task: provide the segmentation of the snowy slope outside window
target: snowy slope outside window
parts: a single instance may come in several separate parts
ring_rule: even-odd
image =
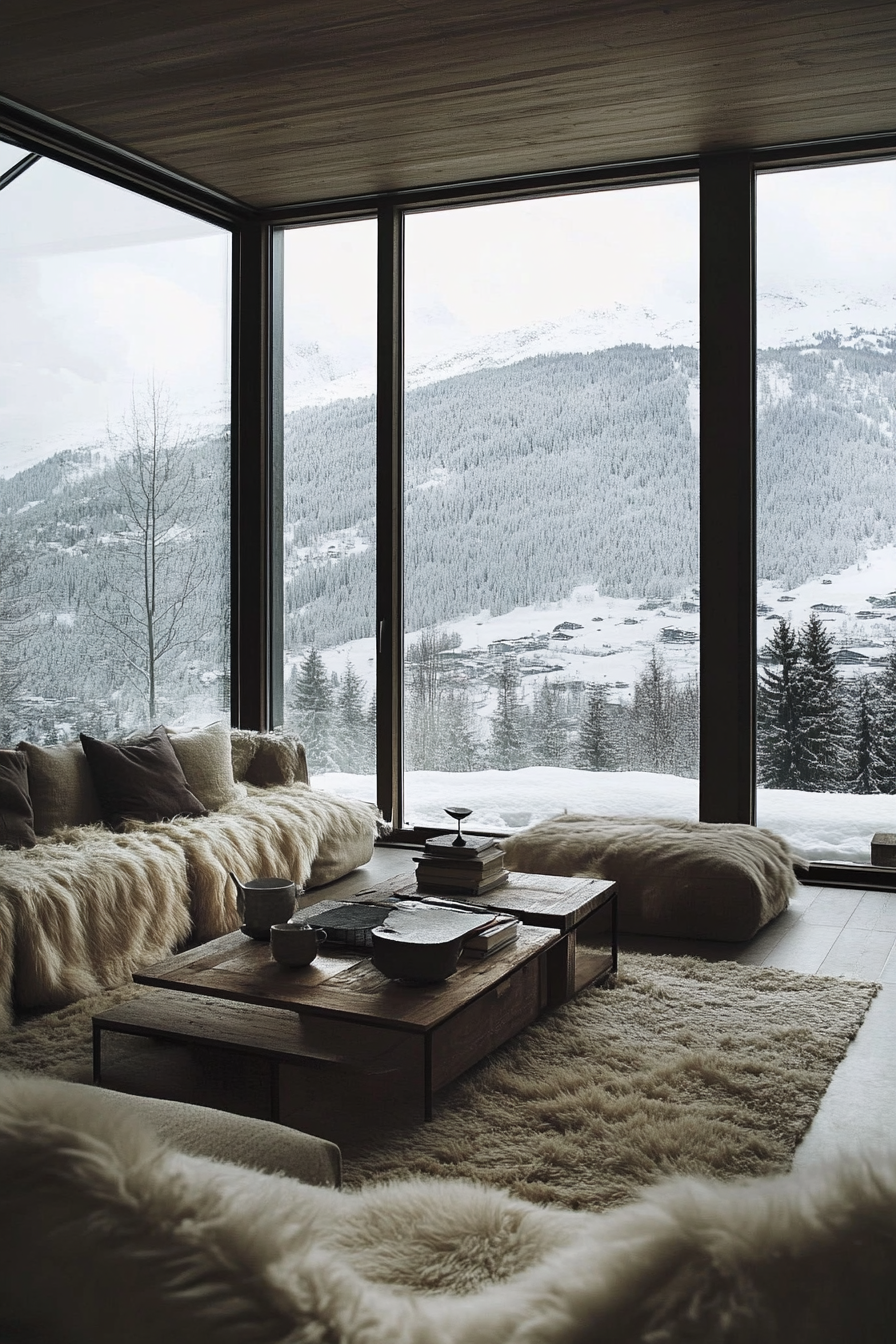
[[[678,184],[408,215],[406,222],[406,385],[405,761],[408,823],[441,823],[446,804],[474,805],[473,824],[513,828],[566,809],[628,811],[690,816],[697,795],[699,655],[697,349],[697,187]]]
[[[229,714],[229,306],[230,239],[228,232],[42,157],[0,191],[0,691],[0,728],[3,740],[65,741],[82,729],[104,737],[159,723],[198,723]],[[0,174],[21,158],[21,151],[0,145]]]
[[[376,305],[376,222],[369,220],[295,228],[284,232],[284,724],[303,738],[313,782],[375,802],[375,539],[376,432],[375,417]]]
[[[758,821],[782,832],[805,857],[869,863],[872,833],[896,829],[896,346],[896,163],[885,162],[764,175],[758,181],[758,688]]]

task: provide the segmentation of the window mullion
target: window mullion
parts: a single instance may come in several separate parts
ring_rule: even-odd
[[[706,155],[700,165],[700,331],[701,645],[700,816],[703,821],[752,823],[755,818],[755,674],[756,652],[755,585],[755,221],[753,164],[748,154]]]
[[[384,816],[399,828],[403,822],[403,546],[403,212],[392,202],[382,203],[378,211],[377,388],[377,603],[376,623],[377,749],[377,802]]]

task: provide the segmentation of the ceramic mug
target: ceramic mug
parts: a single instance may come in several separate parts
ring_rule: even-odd
[[[270,931],[271,955],[279,964],[289,967],[301,967],[310,964],[317,955],[320,945],[326,940],[326,931],[306,924],[290,923],[272,924]]]
[[[297,892],[296,885],[288,878],[258,878],[242,884],[232,872],[231,877],[237,889],[237,911],[243,922],[242,931],[248,936],[261,940],[267,940],[271,925],[289,919],[295,911]]]

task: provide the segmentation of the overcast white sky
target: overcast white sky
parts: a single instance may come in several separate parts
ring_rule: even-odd
[[[119,422],[131,393],[154,374],[193,424],[212,423],[227,417],[229,238],[226,232],[45,159],[0,193],[0,470],[9,471],[73,443],[98,441]],[[424,213],[407,219],[408,364],[506,329],[563,319],[578,311],[645,307],[661,320],[697,309],[698,194],[696,184],[679,184]],[[828,308],[840,325],[853,306],[865,325],[896,325],[896,162],[763,176],[758,187],[760,290],[789,297],[813,296],[810,331]],[[286,245],[286,333],[288,346],[317,345],[325,358],[321,378],[348,374],[372,361],[375,323],[375,225],[364,221],[291,230]],[[22,153],[0,144],[0,174]],[[860,309],[853,300],[871,297],[878,307]]]

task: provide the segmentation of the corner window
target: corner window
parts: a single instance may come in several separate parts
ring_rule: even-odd
[[[105,736],[164,722],[190,725],[229,712],[229,443],[230,233],[43,157],[0,189],[0,290],[4,315],[0,341],[0,705],[4,740],[64,741],[82,729]]]

